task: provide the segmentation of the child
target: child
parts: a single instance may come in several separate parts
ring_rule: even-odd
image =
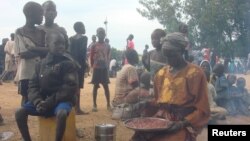
[[[237,80],[236,84],[237,88],[237,93],[235,103],[238,108],[238,109],[241,114],[249,116],[250,114],[250,96],[246,88],[245,89],[246,84],[246,80],[242,77],[239,77]]]
[[[213,69],[213,73],[214,73],[212,77],[213,82],[214,80],[214,85],[217,95],[218,96],[216,101],[219,107],[220,106],[225,108],[226,107],[228,92],[228,82],[225,75],[224,70],[224,65],[220,64],[216,64]]]
[[[212,72],[210,71],[212,71],[210,63],[206,60],[202,60],[204,61],[201,61],[200,66],[204,71]]]
[[[84,77],[86,66],[86,60],[87,46],[88,38],[84,35],[85,33],[85,28],[83,23],[81,22],[76,22],[74,25],[74,29],[76,33],[77,34],[69,38],[70,42],[69,51],[73,58],[79,63],[81,67],[78,71],[79,81],[79,88],[76,95],[77,96],[76,103],[76,114],[80,115],[81,114],[88,114],[80,109],[80,89],[84,87]]]
[[[29,2],[27,3],[26,3],[23,9],[23,12],[27,21],[23,27],[17,29],[15,35],[16,35],[15,40],[16,54],[21,57],[20,58],[18,72],[17,76],[19,77],[18,79],[20,83],[19,90],[19,92],[22,96],[22,102],[20,103],[24,104],[27,100],[28,91],[28,85],[29,81],[34,73],[35,69],[35,64],[42,58],[47,55],[48,50],[45,46],[45,32],[42,30],[38,29],[35,25],[39,25],[42,23],[43,15],[43,10],[40,4],[33,2]]]
[[[46,32],[46,33],[56,31],[62,33],[64,36],[66,48],[68,48],[69,43],[68,42],[68,38],[66,30],[64,28],[59,26],[59,25],[55,23],[55,19],[57,15],[56,5],[53,1],[49,0],[47,1],[45,1],[42,5],[44,11],[44,15],[45,21],[44,25],[39,26],[39,28],[40,28]]]
[[[207,80],[208,84],[207,82],[208,90],[208,97],[210,108],[211,113],[209,114],[211,114],[209,123],[212,124],[216,124],[217,122],[217,120],[221,120],[226,118],[227,110],[221,107],[217,106],[217,105],[215,101],[216,97],[217,99],[217,94],[215,89],[213,85],[210,82],[209,84],[210,78],[210,71],[206,70],[204,70]]]
[[[165,37],[166,35],[165,31],[161,29],[155,29],[151,35],[151,40],[152,44],[155,49],[149,52],[148,58],[146,58],[146,61],[144,61],[147,65],[146,64],[145,68],[149,68],[148,70],[151,74],[151,78],[153,79],[154,74],[165,65],[167,64],[167,60],[166,57],[164,57],[161,50],[162,46],[161,42],[161,38]]]
[[[134,41],[133,43],[134,35],[132,34],[130,34],[127,39],[127,49],[134,49]]]
[[[226,96],[227,100],[225,107],[227,110],[230,116],[231,115],[237,115],[238,111],[237,112],[237,107],[235,103],[235,97],[237,93],[237,90],[235,86],[234,85],[236,81],[237,77],[235,75],[231,74],[230,73],[227,77],[228,83],[228,95]]]
[[[61,141],[66,127],[67,116],[71,110],[75,100],[75,94],[78,88],[78,76],[77,71],[78,67],[76,63],[70,55],[65,53],[65,48],[66,50],[63,33],[55,32],[51,32],[46,34],[46,44],[49,49],[49,54],[41,62],[36,65],[35,72],[29,84],[29,92],[28,96],[29,100],[28,102],[24,104],[22,108],[18,109],[15,115],[17,124],[22,136],[25,141],[31,141],[31,139],[28,128],[27,123],[28,117],[29,115],[50,117],[55,115],[57,120],[56,131],[56,137],[55,141]]]
[[[110,94],[109,90],[108,83],[110,83],[108,75],[108,68],[110,60],[110,49],[104,41],[106,34],[104,28],[101,28],[101,27],[97,29],[97,34],[98,42],[95,43],[91,48],[91,52],[90,56],[91,62],[91,67],[93,67],[93,73],[92,80],[92,84],[94,84],[93,91],[93,107],[92,111],[94,112],[98,112],[96,100],[97,98],[97,92],[100,83],[102,84],[104,89],[107,103],[107,109],[110,110],[111,110],[110,101]]]

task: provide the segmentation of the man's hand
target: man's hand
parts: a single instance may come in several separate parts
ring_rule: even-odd
[[[189,124],[189,122],[185,120],[183,121],[174,121],[168,126],[170,126],[167,130],[167,131],[173,133],[171,132],[176,132],[184,128],[185,126],[186,128]]]
[[[37,112],[42,113],[43,113],[47,110],[46,106],[46,102],[45,101],[41,101],[37,104],[36,108]]]

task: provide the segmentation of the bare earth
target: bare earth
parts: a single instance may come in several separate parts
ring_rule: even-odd
[[[133,131],[124,127],[122,122],[116,121],[111,119],[111,112],[107,111],[105,98],[103,89],[101,87],[98,92],[98,96],[97,100],[98,106],[98,112],[91,112],[92,106],[92,85],[87,83],[90,82],[90,77],[85,79],[85,88],[81,92],[81,106],[85,111],[89,111],[91,113],[88,115],[80,115],[82,116],[76,115],[76,124],[77,128],[83,129],[84,133],[84,138],[78,138],[78,141],[94,141],[95,139],[94,137],[95,131],[94,129],[96,124],[108,123],[115,124],[117,128],[116,129],[116,141],[128,141],[132,135]],[[0,126],[0,132],[10,131],[15,134],[7,141],[21,141],[22,139],[15,122],[14,113],[17,108],[20,107],[20,102],[21,96],[17,94],[17,87],[12,83],[5,83],[2,85],[0,85],[0,105],[1,107],[0,112],[3,116],[5,125]],[[37,117],[29,117],[29,126],[31,135],[33,140],[37,141],[39,136],[38,133],[38,126]],[[226,123],[233,124],[250,124],[250,117],[237,116],[239,117],[228,117]],[[207,130],[205,129],[198,138],[198,141],[207,141]],[[110,89],[111,93],[111,100],[113,99],[114,93],[115,83],[115,79],[111,79]],[[250,89],[250,75],[243,75],[247,81],[247,88]]]

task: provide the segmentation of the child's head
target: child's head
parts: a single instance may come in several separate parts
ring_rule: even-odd
[[[213,73],[217,76],[220,76],[224,74],[224,65],[222,64],[216,64],[213,69]]]
[[[10,35],[12,41],[14,41],[15,35],[16,34],[12,33]]]
[[[129,41],[133,40],[134,36],[133,34],[130,34],[127,39],[127,40],[131,40]]]
[[[42,7],[39,3],[33,2],[28,2],[24,5],[23,12],[25,16],[27,21],[31,22],[32,24],[36,24],[40,25],[42,23],[43,17],[43,11]]]
[[[47,33],[45,38],[46,42],[46,47],[48,47],[50,53],[55,55],[59,55],[65,52],[66,48],[65,44],[65,40],[63,34],[59,32],[53,31],[55,32],[49,32]]]
[[[185,23],[181,23],[179,26],[179,32],[186,34],[188,33],[188,27]]]
[[[109,39],[107,38],[105,38],[104,42],[105,40],[105,43],[109,44]]]
[[[125,55],[127,60],[129,64],[134,65],[138,64],[139,60],[138,53],[134,50],[126,50]]]
[[[239,77],[236,82],[236,86],[239,88],[245,88],[246,84],[246,82],[245,78],[241,77]]]
[[[165,31],[161,29],[155,29],[151,35],[151,42],[154,48],[159,48],[160,49],[162,45],[161,44],[161,38],[165,37],[166,35]]]
[[[74,29],[76,33],[81,34],[85,34],[85,27],[83,23],[81,22],[76,22],[74,25]]]
[[[92,35],[92,42],[96,42],[96,35]]]
[[[150,78],[151,76],[149,72],[143,72],[140,76],[140,83],[143,84],[143,87],[148,90],[150,89]]]
[[[149,47],[147,43],[145,46],[145,49],[148,49]]]
[[[56,7],[55,3],[53,1],[47,0],[49,1],[44,2],[42,5],[44,12],[45,21],[48,22],[49,22],[53,23],[55,18],[56,18],[57,14]]]
[[[206,70],[210,72],[211,71],[211,67],[209,62],[205,60],[204,60],[200,63],[200,67],[205,71]]]
[[[227,78],[229,85],[231,85],[235,84],[237,78],[236,75],[230,74],[227,76]]]
[[[99,27],[96,32],[97,32],[98,41],[102,41],[103,42],[106,36],[105,29],[101,27]]]

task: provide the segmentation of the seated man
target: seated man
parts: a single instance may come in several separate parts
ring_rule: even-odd
[[[27,123],[28,115],[49,117],[55,115],[57,120],[56,135],[56,141],[61,141],[65,130],[67,116],[75,102],[75,95],[78,85],[78,80],[77,69],[79,66],[73,60],[70,55],[65,53],[65,44],[63,34],[56,32],[51,32],[46,34],[46,44],[49,50],[49,52],[45,59],[36,65],[35,73],[30,81],[29,85],[28,94],[28,102],[23,105],[20,109],[18,109],[15,115],[17,124],[22,136],[25,141],[31,141],[31,138],[28,129]]]

